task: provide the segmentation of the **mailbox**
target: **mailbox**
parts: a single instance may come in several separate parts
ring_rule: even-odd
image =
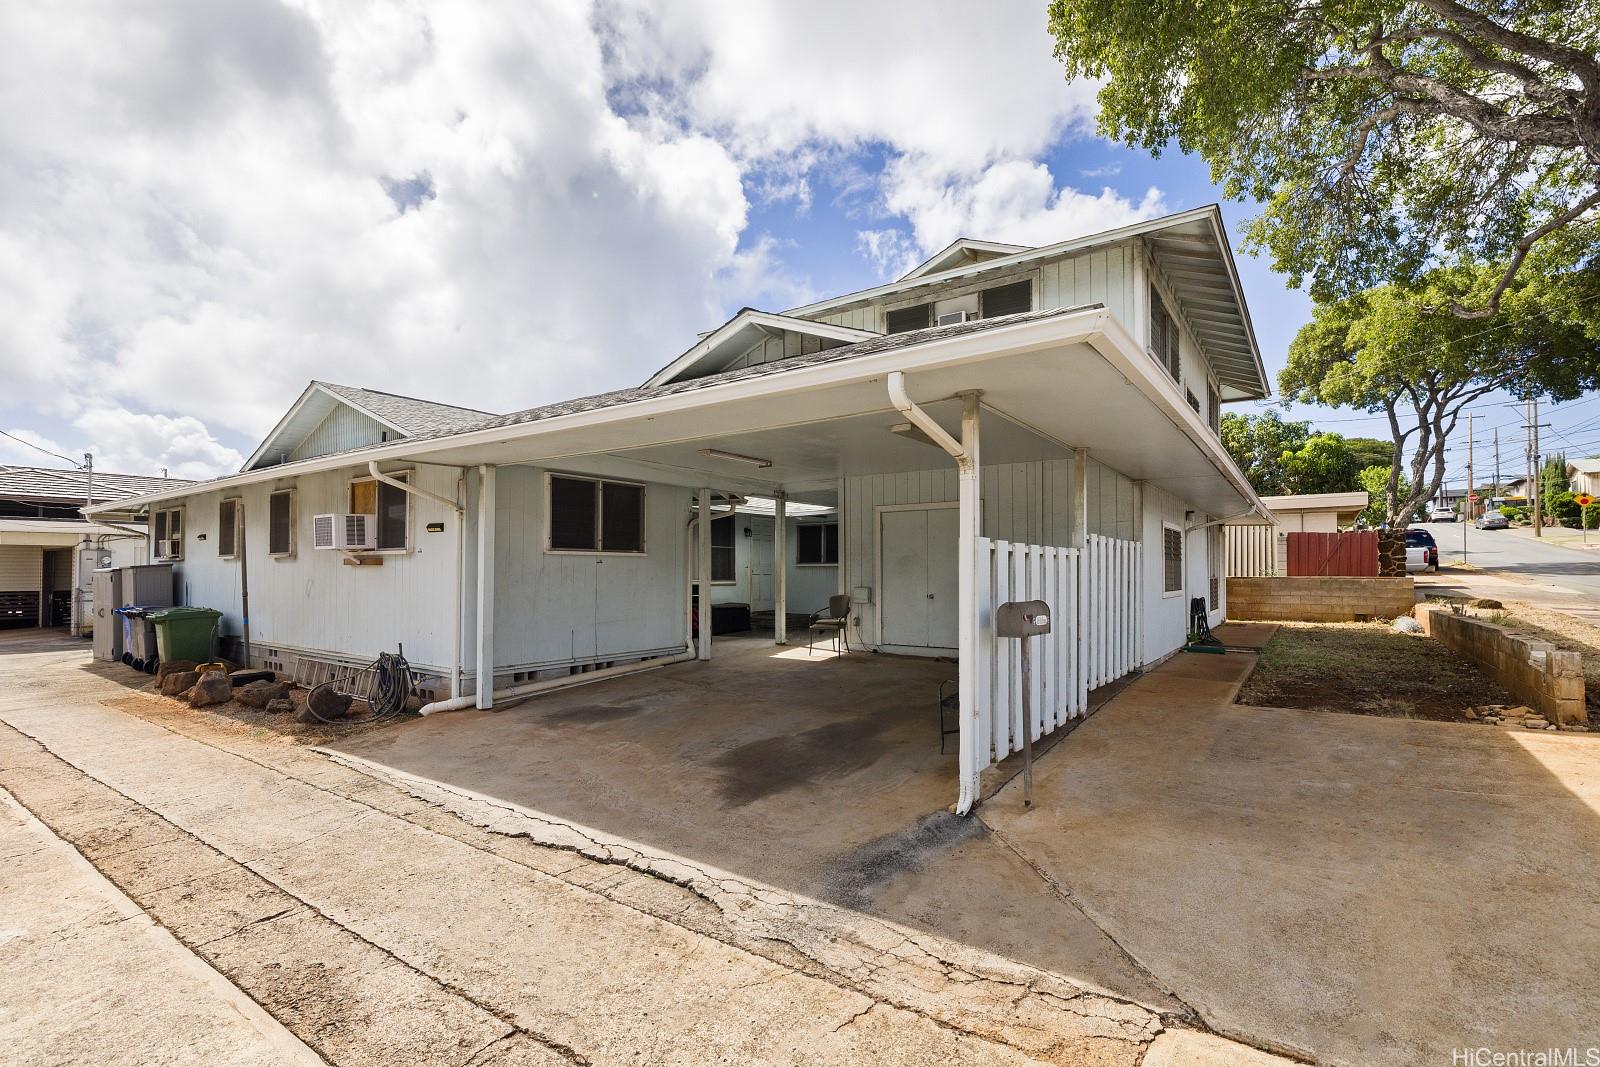
[[[1040,600],[1007,602],[997,607],[995,615],[995,633],[998,638],[1023,638],[1051,633],[1051,610],[1046,602]]]

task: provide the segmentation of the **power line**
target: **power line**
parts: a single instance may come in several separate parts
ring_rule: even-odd
[[[77,469],[83,469],[83,464],[24,439],[4,430],[0,430],[0,435],[10,439],[49,456],[62,460]]]

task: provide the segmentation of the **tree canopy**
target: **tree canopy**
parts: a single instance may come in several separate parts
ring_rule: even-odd
[[[1492,317],[1529,255],[1553,273],[1593,263],[1600,230],[1600,5],[1559,0],[1330,0],[1306,3],[1217,4],[1214,0],[1171,0],[1155,6],[1104,0],[1051,0],[1049,25],[1068,76],[1105,79],[1099,95],[1101,132],[1157,155],[1172,143],[1205,159],[1228,197],[1256,199],[1265,209],[1245,230],[1248,245],[1268,251],[1276,268],[1325,304],[1381,284],[1415,281],[1438,266],[1474,262],[1496,265],[1483,284],[1452,295],[1447,308],[1462,317]]]
[[[1316,304],[1312,319],[1295,337],[1278,384],[1286,399],[1382,413],[1388,418],[1395,449],[1386,496],[1388,520],[1397,521],[1437,494],[1445,471],[1445,445],[1466,406],[1500,389],[1516,397],[1543,396],[1562,401],[1600,385],[1600,278],[1583,271],[1557,276],[1527,274],[1505,291],[1500,314],[1486,323],[1438,313],[1438,307],[1494,284],[1495,267],[1455,267],[1436,270],[1415,284],[1383,286],[1339,301]]]
[[[1263,495],[1281,495],[1352,491],[1361,487],[1357,476],[1363,466],[1371,465],[1362,458],[1376,451],[1369,447],[1360,453],[1338,433],[1313,433],[1310,421],[1285,421],[1275,410],[1257,414],[1224,413],[1220,429],[1223,443],[1257,492]],[[1388,456],[1380,451],[1384,465],[1388,465]],[[1372,444],[1381,446],[1387,443],[1368,440]]]

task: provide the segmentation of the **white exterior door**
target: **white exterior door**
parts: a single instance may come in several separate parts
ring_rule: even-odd
[[[752,521],[747,518],[753,535],[749,540],[748,571],[750,604],[754,610],[770,610],[774,608],[773,559],[773,528],[770,521]],[[742,538],[742,528],[739,532]]]
[[[959,511],[952,507],[881,511],[881,644],[909,648],[955,649],[958,644],[957,562]]]

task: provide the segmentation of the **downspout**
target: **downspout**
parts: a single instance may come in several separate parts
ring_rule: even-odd
[[[461,696],[462,666],[461,650],[464,638],[463,605],[464,518],[465,504],[461,503],[464,474],[458,474],[457,482],[458,500],[454,501],[381,473],[376,461],[369,461],[368,472],[375,480],[413,495],[420,496],[450,509],[456,516],[454,539],[454,572],[453,593],[454,615],[450,701],[432,703],[422,708],[422,714],[428,714],[432,710],[444,710],[436,705],[458,700]]]
[[[979,398],[977,392],[962,393],[962,441],[958,442],[908,396],[903,371],[889,372],[886,381],[888,395],[894,407],[956,461],[958,469],[961,525],[958,544],[959,632],[958,704],[961,711],[958,764],[958,799],[952,811],[964,817],[977,802],[978,754],[976,746],[977,680],[974,666],[978,635],[975,578],[976,543],[981,523],[976,453],[979,440]]]

